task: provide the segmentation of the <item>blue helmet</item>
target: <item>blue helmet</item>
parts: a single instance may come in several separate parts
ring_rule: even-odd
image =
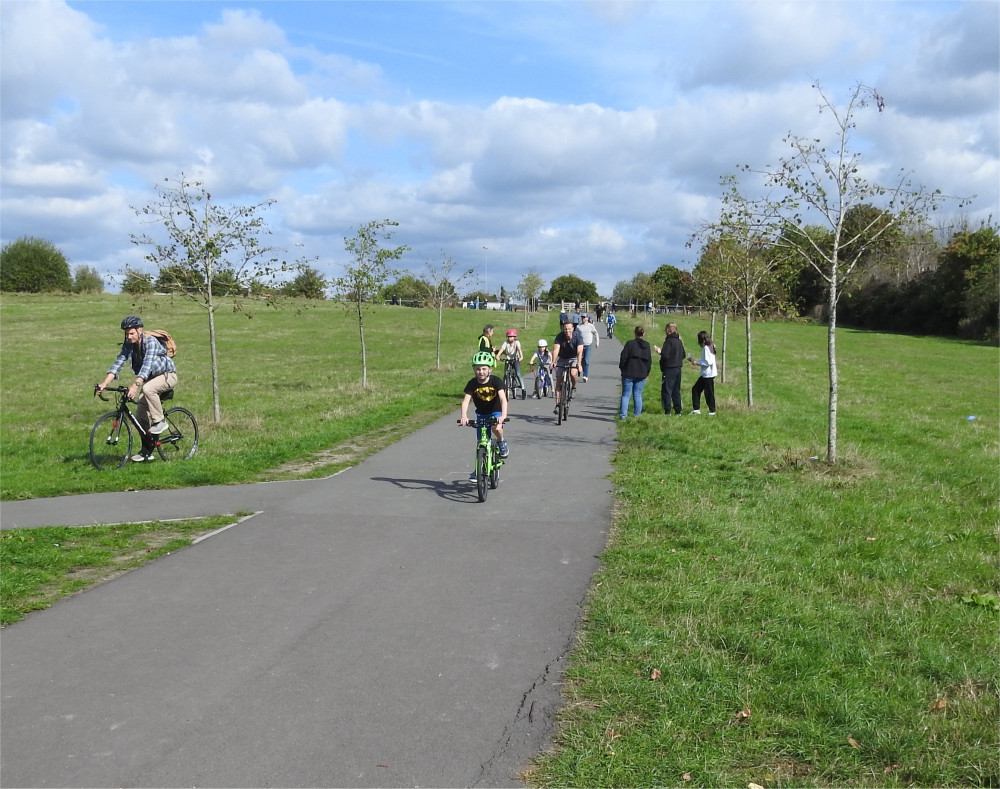
[[[133,328],[139,328],[143,327],[143,322],[141,318],[132,314],[123,319],[121,323],[121,329],[124,331]]]

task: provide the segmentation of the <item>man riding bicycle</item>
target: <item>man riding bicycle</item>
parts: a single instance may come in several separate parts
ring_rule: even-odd
[[[129,386],[126,396],[137,403],[136,417],[148,434],[144,437],[142,451],[131,458],[132,462],[146,462],[154,459],[152,442],[148,437],[161,434],[167,428],[160,396],[175,387],[177,380],[176,366],[159,340],[143,332],[143,320],[137,316],[128,316],[120,323],[125,336],[119,355],[112,364],[103,382],[97,385],[97,392],[103,392],[128,360],[136,377],[134,383]]]
[[[571,377],[572,389],[575,390],[577,382],[578,370],[582,368],[582,360],[584,349],[583,339],[579,331],[575,329],[573,322],[569,320],[563,323],[563,330],[555,339],[553,345],[553,354],[555,358],[556,374],[556,382],[555,386],[556,404],[555,412],[558,416],[560,405],[560,385],[564,375],[568,373]]]

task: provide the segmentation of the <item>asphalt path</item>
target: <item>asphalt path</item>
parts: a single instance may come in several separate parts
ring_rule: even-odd
[[[511,453],[498,486],[481,504],[470,480],[476,434],[456,424],[457,410],[338,475],[319,480],[79,496],[0,504],[2,528],[89,524],[174,518],[252,510],[254,517],[5,628],[0,641],[0,787],[287,787],[518,786],[518,774],[549,741],[560,699],[558,684],[611,521],[611,468],[618,394],[618,341],[602,341],[565,424],[556,426],[552,399],[516,401],[506,430]]]

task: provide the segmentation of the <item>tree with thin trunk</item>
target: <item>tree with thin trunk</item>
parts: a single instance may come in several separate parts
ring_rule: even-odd
[[[436,348],[436,369],[441,371],[441,346],[444,309],[456,303],[459,299],[458,290],[462,283],[471,278],[475,271],[474,267],[459,273],[454,279],[452,273],[458,264],[451,256],[443,252],[440,261],[435,263],[427,261],[426,265],[429,281],[427,288],[427,300],[438,312]]]
[[[754,406],[752,320],[761,305],[775,298],[778,266],[770,247],[771,217],[759,210],[760,204],[743,196],[735,175],[727,175],[720,180],[725,190],[722,199],[722,210],[718,221],[707,225],[703,232],[707,240],[705,257],[713,261],[714,281],[729,295],[723,300],[730,301],[742,311],[745,317],[746,357],[746,389],[748,406]]]
[[[544,288],[544,281],[541,275],[534,269],[529,269],[522,277],[518,284],[518,293],[525,299],[524,322],[524,327],[527,328],[527,323],[528,313],[535,310],[539,296]]]
[[[354,236],[344,237],[345,248],[354,261],[345,266],[345,274],[333,282],[334,289],[356,310],[361,345],[362,387],[367,388],[367,353],[364,329],[364,315],[366,304],[370,304],[378,295],[388,279],[399,274],[398,270],[390,267],[390,262],[400,259],[405,251],[410,250],[409,246],[399,246],[393,249],[382,248],[382,244],[388,242],[393,234],[392,228],[399,227],[397,222],[386,219],[372,221],[360,227]]]
[[[819,85],[814,85],[820,96],[819,113],[830,115],[832,135],[828,143],[817,137],[804,137],[790,132],[784,139],[793,150],[790,156],[780,159],[777,166],[763,171],[773,185],[784,190],[785,196],[772,205],[785,224],[798,232],[781,232],[776,242],[818,272],[827,287],[827,341],[829,380],[827,462],[834,465],[837,459],[838,374],[836,346],[837,306],[844,286],[856,268],[882,240],[883,236],[922,218],[930,211],[936,210],[944,199],[939,190],[931,191],[922,186],[915,186],[907,173],[901,170],[891,185],[872,184],[863,176],[862,155],[852,147],[857,115],[862,110],[873,107],[880,113],[885,109],[884,99],[876,89],[859,83],[854,88],[845,106],[837,106]],[[816,243],[816,234],[803,232],[808,221],[819,219],[831,235],[825,244]],[[854,211],[868,203],[881,205],[879,210]],[[848,224],[852,215],[865,217],[858,224]]]
[[[694,270],[694,280],[695,294],[699,304],[703,304],[711,310],[713,317],[712,334],[714,339],[714,319],[717,312],[721,312],[723,317],[723,332],[719,370],[721,384],[727,382],[728,315],[736,310],[736,304],[725,282],[729,274],[723,270],[723,260],[716,252],[712,243],[707,243],[701,257]]]
[[[163,224],[169,240],[162,243],[145,234],[131,234],[132,244],[153,248],[145,257],[160,270],[159,285],[179,293],[205,309],[208,321],[211,364],[214,422],[221,422],[220,391],[215,316],[221,282],[227,293],[237,289],[248,293],[261,278],[287,268],[274,257],[275,248],[263,243],[263,238],[271,234],[261,214],[276,201],[270,199],[251,205],[223,205],[213,202],[212,197],[201,182],[187,178],[182,172],[176,179],[165,178],[163,183],[156,186],[157,200],[140,209],[132,208],[143,222]]]

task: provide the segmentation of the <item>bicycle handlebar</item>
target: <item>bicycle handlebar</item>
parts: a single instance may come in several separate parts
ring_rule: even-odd
[[[115,392],[125,394],[128,392],[128,387],[122,386],[115,387],[106,387],[104,391]],[[111,401],[103,395],[105,394],[99,389],[99,385],[95,383],[94,390],[94,395],[99,397],[102,401],[109,402]]]
[[[466,426],[477,427],[477,420],[470,420]],[[500,423],[500,420],[496,418],[491,418],[490,424],[493,425]],[[510,421],[510,417],[506,417],[502,423],[505,424]],[[461,421],[460,419],[456,422],[461,426]]]

